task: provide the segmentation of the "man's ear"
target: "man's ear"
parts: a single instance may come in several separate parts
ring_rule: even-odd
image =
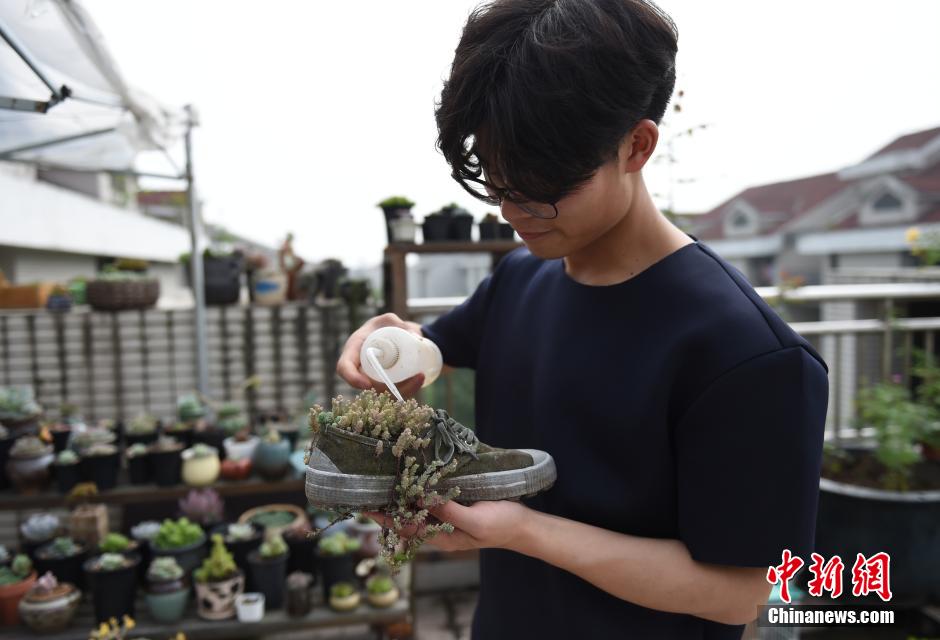
[[[640,171],[649,160],[656,148],[659,136],[658,126],[652,120],[644,119],[639,122],[622,140],[618,155],[621,173],[635,173]]]

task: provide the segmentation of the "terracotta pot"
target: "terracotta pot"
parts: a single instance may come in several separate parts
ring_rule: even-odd
[[[236,614],[235,603],[236,597],[244,592],[244,575],[240,572],[235,576],[227,580],[215,582],[196,583],[197,614],[201,617],[208,620],[221,620],[231,618]]]
[[[252,469],[252,463],[251,459],[243,459],[235,460],[228,458],[221,462],[220,474],[222,478],[229,480],[242,480],[250,476]]]
[[[18,606],[20,601],[28,590],[32,587],[35,582],[37,577],[35,571],[22,581],[9,585],[0,586],[0,625],[5,626],[13,626],[19,623],[20,618]]]

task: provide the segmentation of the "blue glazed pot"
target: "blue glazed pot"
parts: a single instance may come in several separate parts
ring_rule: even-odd
[[[179,583],[179,581],[174,581],[178,590],[162,592],[154,590],[148,591],[145,597],[146,603],[154,619],[162,624],[173,623],[181,619],[185,611],[188,602],[190,590],[188,586]]]
[[[291,445],[289,441],[283,439],[275,443],[261,441],[255,451],[253,463],[255,469],[264,477],[269,480],[276,480],[282,478],[288,471],[290,464]]]

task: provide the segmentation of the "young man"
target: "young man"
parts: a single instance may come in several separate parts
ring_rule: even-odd
[[[657,146],[659,124],[674,89],[677,31],[668,16],[646,0],[499,0],[472,13],[465,28],[437,112],[439,145],[458,182],[483,200],[500,204],[502,217],[515,227],[527,246],[506,256],[463,304],[423,327],[389,314],[373,319],[351,336],[337,369],[356,388],[373,386],[359,369],[358,353],[364,337],[379,326],[397,325],[428,337],[441,348],[446,365],[476,369],[476,431],[481,440],[498,447],[543,449],[555,458],[558,476],[552,490],[522,502],[447,503],[434,513],[458,529],[431,542],[442,549],[481,548],[481,592],[472,628],[475,640],[510,638],[737,638],[768,597],[767,567],[780,563],[784,548],[805,559],[812,550],[828,383],[826,362],[758,297],[743,276],[706,246],[674,226],[654,207],[641,173]],[[401,386],[413,395],[423,381],[419,376]]]

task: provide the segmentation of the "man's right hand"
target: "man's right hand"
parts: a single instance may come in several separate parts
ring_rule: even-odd
[[[354,388],[363,389],[373,388],[380,392],[388,389],[386,385],[380,382],[374,381],[361,370],[360,351],[365,340],[374,331],[383,327],[398,327],[423,337],[419,323],[403,320],[394,313],[387,313],[372,318],[351,334],[346,342],[337,364],[336,373]],[[411,398],[420,390],[424,382],[424,374],[418,374],[395,385],[404,398]]]

